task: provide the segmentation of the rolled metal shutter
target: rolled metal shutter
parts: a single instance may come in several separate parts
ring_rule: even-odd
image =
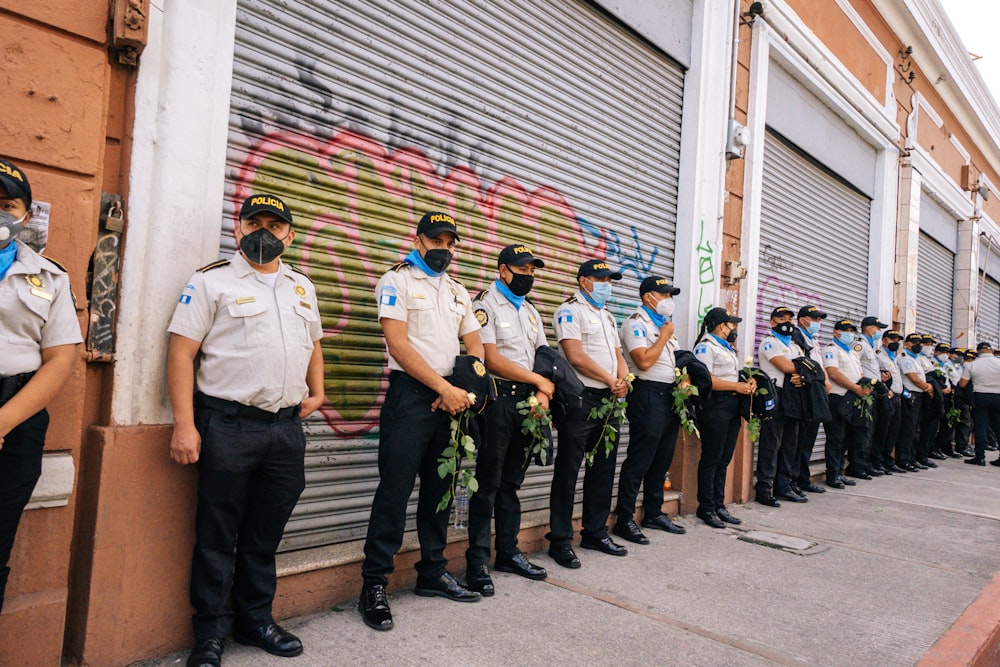
[[[307,487],[286,529],[283,551],[363,538],[377,481],[377,421],[386,381],[384,347],[372,292],[379,275],[408,251],[416,220],[429,208],[442,208],[456,215],[462,234],[455,274],[473,295],[494,279],[498,249],[509,243],[527,243],[547,262],[532,295],[554,344],[549,319],[560,301],[574,291],[576,266],[586,257],[604,257],[627,272],[611,306],[619,320],[635,308],[638,280],[654,272],[673,277],[683,69],[601,10],[584,1],[512,0],[504,3],[295,0],[238,0],[227,188],[227,219],[235,220],[235,203],[251,191],[264,190],[283,196],[295,212],[298,237],[287,255],[316,282],[327,339],[323,343],[329,405],[308,424]],[[525,510],[547,508],[552,468],[530,468],[521,496]],[[232,248],[231,222],[223,224],[224,247]]]
[[[968,346],[973,348],[976,343],[983,340],[989,341],[996,349],[1000,342],[1000,282],[980,271],[980,280],[982,284],[979,304],[977,310],[977,338],[973,341],[969,341]]]
[[[819,337],[820,345],[829,344],[833,321],[847,317],[858,323],[867,308],[868,260],[870,233],[870,200],[775,132],[768,130],[765,135],[761,203],[759,270],[755,339],[755,349],[767,331],[771,311],[778,306],[786,306],[796,311],[803,305],[813,304],[830,314]],[[821,429],[813,454],[813,462],[823,460],[825,438]]]
[[[925,233],[920,231],[918,242],[916,323],[918,332],[931,334],[939,341],[952,342],[953,329],[955,255],[949,250]]]

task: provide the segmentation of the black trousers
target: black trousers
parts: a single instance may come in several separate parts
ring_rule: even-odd
[[[520,529],[521,509],[518,493],[530,461],[524,453],[532,439],[521,432],[521,424],[524,418],[516,409],[515,405],[528,397],[524,395],[501,396],[485,411],[485,436],[480,444],[476,462],[475,475],[479,485],[478,491],[470,497],[468,522],[469,542],[466,558],[470,567],[488,562],[490,554],[491,522],[495,521],[496,529],[495,545],[497,557],[508,560],[519,553],[517,537]]]
[[[972,414],[972,409],[970,405],[963,403],[960,409],[961,415],[958,423],[955,428],[955,447],[959,452],[969,450],[973,425]]]
[[[831,479],[840,476],[844,468],[844,456],[850,451],[852,465],[862,467],[851,472],[863,472],[867,459],[869,428],[868,421],[860,418],[854,405],[855,394],[849,392],[844,395],[829,394],[829,402],[832,419],[824,425],[827,438],[825,452],[827,478]]]
[[[758,447],[755,490],[757,495],[762,496],[787,493],[796,480],[796,457],[798,445],[798,432],[801,421],[789,419],[780,413],[780,401],[781,389],[778,393],[779,407],[778,413],[770,419],[762,422]]]
[[[573,538],[572,517],[577,479],[585,453],[593,449],[600,439],[603,421],[589,419],[589,414],[592,409],[601,405],[603,397],[611,397],[611,391],[586,388],[584,392],[582,407],[569,411],[558,426],[559,434],[550,499],[550,531],[546,536],[553,546],[569,544]],[[586,467],[583,488],[583,516],[581,535],[602,538],[607,536],[607,521],[611,506],[618,441],[609,455],[605,455],[604,444],[599,445],[593,465]],[[613,425],[620,429],[621,423]]]
[[[792,478],[797,480],[796,486],[801,489],[811,483],[811,475],[810,464],[821,421],[804,421],[799,424],[795,461],[796,467]]]
[[[444,574],[447,564],[444,554],[446,545],[450,506],[440,513],[435,509],[452,482],[450,477],[443,479],[437,473],[437,460],[449,443],[451,416],[443,410],[433,411],[429,408],[437,397],[436,392],[407,374],[396,371],[391,374],[388,388],[380,416],[380,433],[378,461],[380,480],[374,496],[364,549],[365,559],[362,565],[364,585],[388,584],[388,575],[394,571],[394,557],[402,543],[405,528],[407,504],[418,475],[420,479],[416,523],[422,558],[415,565],[419,578],[434,579]]]
[[[698,468],[698,485],[697,496],[699,505],[698,510],[704,512],[713,512],[725,506],[724,499],[727,468],[732,458],[742,422],[737,394],[730,392],[713,392],[704,405],[703,416],[699,421],[702,448]]]
[[[902,415],[901,410],[901,397],[897,393],[891,398],[887,399],[892,408],[891,410],[884,409],[881,405],[875,416],[871,456],[871,464],[885,468],[893,465],[892,453],[898,440]]]
[[[620,472],[617,504],[615,512],[621,520],[633,519],[640,483],[643,487],[643,518],[661,516],[664,496],[663,483],[674,455],[680,421],[673,409],[672,391],[675,384],[637,379],[628,400],[627,415],[629,423],[629,440],[626,457]]]
[[[3,607],[4,593],[10,570],[8,564],[13,547],[17,530],[24,508],[29,501],[41,473],[44,442],[49,420],[48,412],[43,409],[14,428],[5,436],[3,445],[0,449],[0,611]]]
[[[1000,434],[1000,394],[974,392],[972,413],[973,417],[975,434],[975,458],[980,459],[985,458],[985,448],[988,438],[988,430]]]
[[[953,453],[954,449],[955,439],[958,423],[950,423],[947,414],[940,418],[939,424],[934,444],[934,450],[944,453]],[[951,399],[946,397],[945,402],[947,412],[951,406]]]
[[[932,451],[942,417],[938,416],[932,406],[933,404],[929,398],[925,398],[919,418],[919,432],[917,436],[914,455],[916,460],[922,463],[927,461],[929,453]]]
[[[238,629],[249,629],[272,622],[271,608],[276,588],[275,555],[289,517],[305,485],[304,468],[305,439],[297,410],[287,420],[269,421],[239,415],[234,404],[224,408],[205,405],[195,398],[195,422],[203,442],[198,464],[198,499],[196,519],[196,542],[193,555],[190,594],[194,609],[193,624],[197,641],[226,636],[235,621]]]
[[[895,463],[901,467],[911,465],[916,461],[915,454],[915,444],[924,395],[920,392],[910,392],[909,398],[901,398],[901,414],[899,432],[896,444],[895,455]]]

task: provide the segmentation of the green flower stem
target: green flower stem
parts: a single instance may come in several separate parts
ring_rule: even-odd
[[[463,457],[471,463],[476,451],[475,444],[471,436],[465,432],[474,413],[470,410],[465,410],[451,417],[449,444],[437,460],[439,477],[443,479],[451,475],[451,482],[436,508],[438,512],[445,511],[454,497],[458,477],[460,472],[462,484],[467,488],[470,496],[478,490],[478,482],[474,476],[474,471],[470,469],[461,470],[461,462]]]
[[[550,411],[542,407],[533,393],[529,398],[516,404],[515,409],[523,416],[521,432],[531,438],[530,442],[525,448],[525,458],[524,465],[526,469],[532,456],[537,454],[543,465],[547,463],[547,451],[548,439],[545,434],[545,427],[551,424],[552,419]]]

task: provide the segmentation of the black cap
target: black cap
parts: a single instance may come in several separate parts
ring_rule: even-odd
[[[924,334],[923,333],[922,338],[923,343],[928,344],[932,344],[937,343],[935,339],[932,335],[928,334]]]
[[[902,339],[903,337],[900,331],[894,329],[890,329],[883,334],[883,338],[889,338]]]
[[[905,341],[908,344],[914,344],[918,343],[923,344],[923,335],[919,333],[911,333],[906,336]]]
[[[989,342],[985,341],[982,341],[977,344],[976,349],[977,352],[985,350],[992,350],[993,348]]]
[[[522,266],[533,263],[536,268],[544,268],[544,262],[533,255],[531,250],[527,247],[519,244],[505,246],[500,252],[498,258],[498,267],[502,265],[515,266]]]
[[[977,356],[976,351],[969,349],[965,349],[964,356],[965,360],[974,360]]]
[[[770,316],[771,319],[775,319],[787,315],[792,317],[795,313],[791,309],[783,306],[780,306],[773,309]]]
[[[4,159],[0,159],[0,183],[2,183],[10,198],[20,198],[25,200],[28,208],[30,208],[32,201],[32,196],[30,184],[26,176],[23,171],[12,163]]]
[[[799,309],[797,317],[801,318],[805,317],[826,319],[828,315],[827,313],[822,311],[814,305],[806,305]]]
[[[857,331],[857,327],[851,320],[847,319],[841,319],[836,322],[833,326],[833,330],[850,331]]]
[[[247,219],[258,213],[264,212],[268,212],[272,213],[289,224],[292,224],[292,216],[289,208],[282,200],[274,195],[261,193],[251,195],[243,202],[239,216],[241,220]]]
[[[885,329],[890,326],[880,321],[877,317],[873,316],[868,316],[863,318],[861,322],[861,327],[863,328],[869,326],[876,326],[881,329]]]
[[[949,343],[940,342],[935,347],[935,352],[939,353],[944,352],[951,352],[952,348]]]
[[[609,266],[605,260],[597,259],[593,259],[582,263],[578,269],[577,278],[586,277],[599,277],[597,278],[609,277],[613,280],[620,280],[622,277],[622,273],[613,271]]]
[[[665,278],[658,276],[649,276],[642,281],[639,290],[640,297],[649,292],[655,292],[663,294],[669,294],[673,297],[681,292],[680,288],[675,287],[668,282]]]
[[[451,232],[455,237],[458,242],[460,239],[457,230],[456,224],[452,216],[443,212],[427,212],[421,218],[418,224],[416,234],[435,238],[442,233],[447,232]]]
[[[724,307],[714,307],[705,314],[703,320],[708,331],[711,331],[721,324],[726,323],[738,323],[742,321],[742,318],[732,315]]]

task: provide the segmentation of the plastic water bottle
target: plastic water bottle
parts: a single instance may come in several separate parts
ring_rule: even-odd
[[[463,484],[458,483],[455,488],[455,492],[452,513],[452,525],[458,529],[463,529],[467,528],[467,524],[469,507],[469,498],[467,489]]]
[[[663,484],[663,489],[665,492],[672,490],[672,484],[670,479],[669,472],[667,472]]]

